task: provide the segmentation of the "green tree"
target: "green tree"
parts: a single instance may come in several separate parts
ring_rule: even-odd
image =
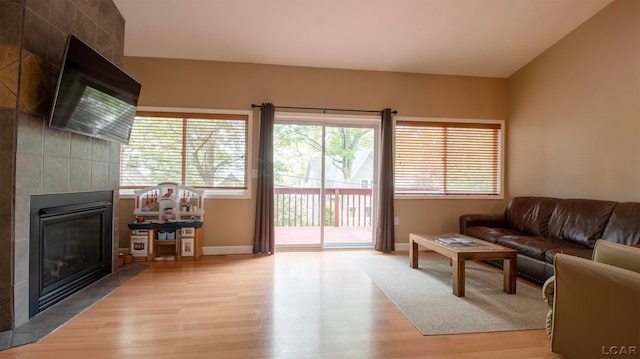
[[[325,154],[332,164],[342,172],[345,180],[351,180],[354,162],[358,150],[369,148],[373,145],[373,139],[372,130],[367,128],[326,127],[327,137]],[[288,148],[293,149],[300,156],[308,155],[310,151],[321,153],[322,147],[322,127],[318,126],[286,125],[277,125],[274,129],[274,148]],[[276,167],[284,168],[284,164],[276,164]],[[305,173],[300,173],[301,176]]]
[[[244,122],[238,121],[188,119],[187,126],[186,162],[188,169],[187,173],[189,176],[187,180],[188,184],[194,186],[225,187],[243,186],[244,182],[245,170],[245,141],[242,135],[245,131]]]
[[[121,184],[127,186],[147,186],[166,181],[181,183],[192,186],[240,188],[245,184],[246,122],[238,120],[214,119],[193,119],[150,117],[136,117],[129,145],[124,146],[121,162],[124,169]]]
[[[326,148],[326,153],[336,167],[340,169],[346,181],[352,179],[353,164],[356,156],[356,152],[360,149],[367,148],[371,146],[373,140],[372,136],[368,136],[372,133],[371,129],[353,128],[346,128],[339,127],[337,128],[328,128],[328,142]]]

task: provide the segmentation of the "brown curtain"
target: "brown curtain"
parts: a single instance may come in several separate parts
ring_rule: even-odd
[[[266,255],[273,254],[275,249],[274,220],[274,211],[273,207],[274,201],[273,158],[273,134],[275,111],[274,105],[270,103],[263,103],[260,107],[260,119],[259,158],[257,178],[256,213],[255,221],[253,253]]]
[[[378,208],[375,250],[387,253],[395,251],[394,214],[394,187],[393,164],[393,122],[391,109],[386,109],[381,112],[381,162],[377,196],[378,196]]]

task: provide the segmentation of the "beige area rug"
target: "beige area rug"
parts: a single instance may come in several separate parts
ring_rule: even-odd
[[[503,292],[503,278],[502,271],[495,267],[482,263],[466,261],[465,297],[455,297],[452,292],[452,269],[447,258],[433,252],[420,252],[418,269],[410,269],[408,254],[382,254],[356,258],[357,262],[376,284],[396,305],[423,335],[433,335],[504,331],[544,328],[546,315],[548,309],[543,300],[540,288],[518,280],[516,295]]]

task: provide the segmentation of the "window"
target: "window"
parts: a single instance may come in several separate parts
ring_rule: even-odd
[[[124,189],[142,188],[166,181],[175,182],[194,187],[219,191],[246,191],[248,187],[247,181],[249,130],[249,114],[186,113],[162,112],[138,112],[135,119],[129,145],[122,146],[121,160],[120,187]]]
[[[452,122],[408,121],[397,120],[395,130],[395,195],[445,196],[454,195],[485,195],[502,196],[502,122]]]

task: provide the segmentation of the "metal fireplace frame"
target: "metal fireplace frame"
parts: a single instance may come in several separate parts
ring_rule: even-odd
[[[72,294],[110,273],[112,269],[113,223],[113,191],[96,191],[92,192],[85,192],[39,195],[31,197],[29,248],[29,314],[30,318]],[[79,219],[98,215],[100,216],[100,231],[102,239],[99,261],[61,280],[43,288],[43,274],[44,259],[42,258],[43,248],[42,238],[45,225],[63,220]]]

